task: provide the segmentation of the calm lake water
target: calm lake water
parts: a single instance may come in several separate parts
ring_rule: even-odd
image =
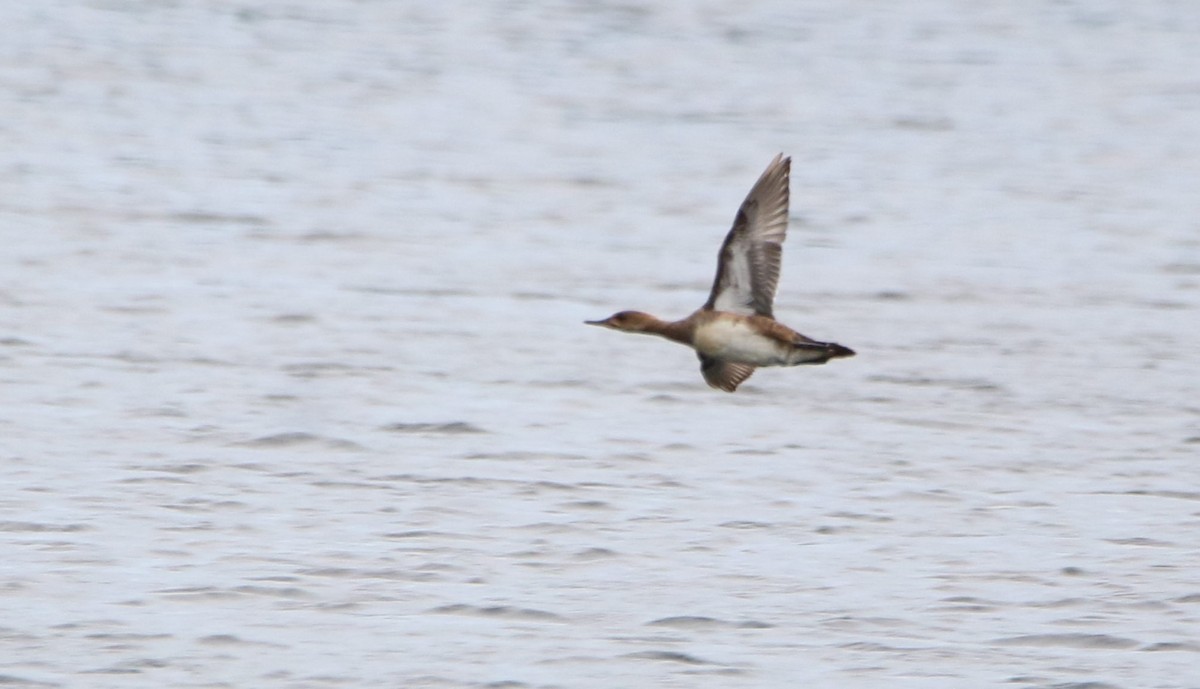
[[[652,687],[1137,689],[1200,688],[1200,5],[1189,2],[817,2],[689,3],[181,2],[52,0],[0,6],[0,266],[0,684],[7,687],[534,688]],[[749,186],[777,151],[794,156],[791,230],[775,312],[803,333],[853,347],[860,355],[824,366],[760,371],[734,396],[708,389],[684,347],[582,326],[626,307],[678,318],[704,302],[720,241]]]

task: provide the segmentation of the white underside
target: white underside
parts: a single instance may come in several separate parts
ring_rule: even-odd
[[[694,340],[696,350],[703,354],[731,362],[750,364],[757,366],[771,366],[786,365],[786,348],[775,341],[756,332],[744,321],[733,321],[718,320],[706,324],[698,328]]]

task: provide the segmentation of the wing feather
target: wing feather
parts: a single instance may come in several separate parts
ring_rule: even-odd
[[[779,153],[771,162],[750,191],[738,211],[731,229],[725,238],[719,254],[717,273],[705,309],[749,315],[756,314],[773,318],[773,301],[780,273],[782,245],[786,237],[788,217],[790,160]]]
[[[734,392],[738,386],[752,375],[755,369],[753,365],[738,363],[727,362],[702,355],[698,355],[701,362],[701,372],[706,382],[709,386],[729,392]]]

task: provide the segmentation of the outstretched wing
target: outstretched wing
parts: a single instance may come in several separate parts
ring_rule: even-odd
[[[719,255],[717,273],[705,309],[749,315],[756,314],[773,318],[772,305],[780,272],[782,245],[786,237],[788,216],[790,160],[779,153],[768,166],[753,187],[737,212],[733,226],[723,242]]]
[[[702,355],[698,355],[701,362],[701,373],[709,386],[733,393],[739,385],[751,376],[755,369],[754,365],[726,362]]]

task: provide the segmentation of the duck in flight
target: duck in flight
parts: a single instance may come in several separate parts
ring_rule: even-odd
[[[853,356],[856,352],[839,344],[813,340],[776,321],[773,316],[773,300],[780,273],[782,244],[786,236],[788,218],[790,159],[779,153],[768,166],[744,200],[721,247],[715,279],[707,302],[685,319],[669,322],[639,311],[621,311],[605,319],[586,323],[626,332],[652,334],[692,347],[700,359],[701,373],[709,386],[733,393],[758,367],[822,364],[831,359]]]

